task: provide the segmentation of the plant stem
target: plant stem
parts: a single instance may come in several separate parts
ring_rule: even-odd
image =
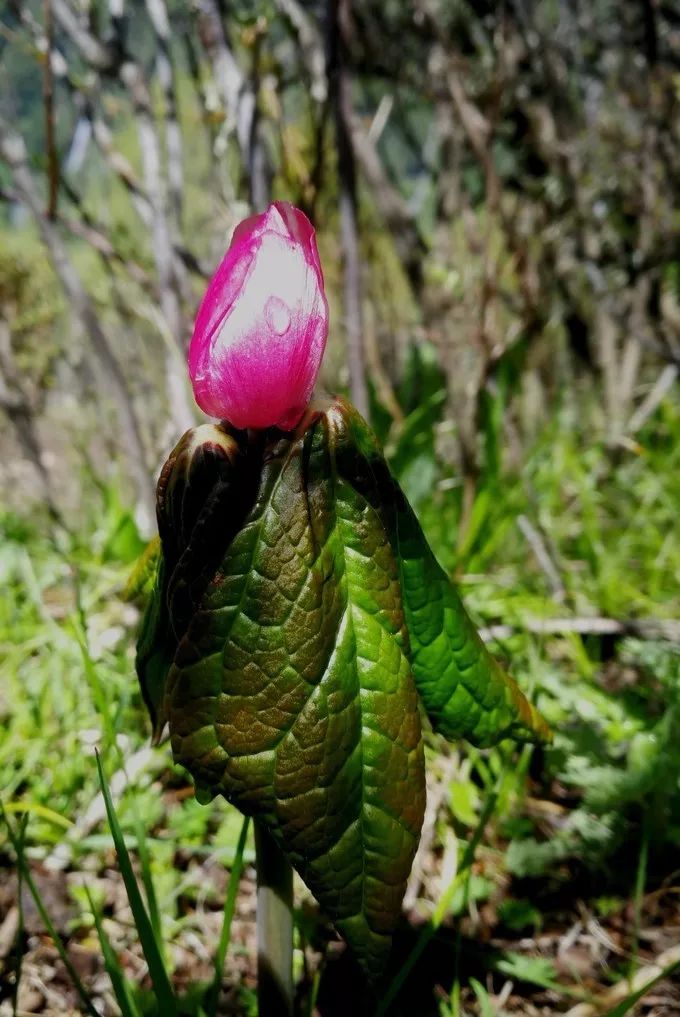
[[[293,949],[293,873],[290,865],[277,845],[261,824],[255,823],[255,836],[257,876],[257,934],[258,956],[258,1010],[261,1017],[292,1017],[293,1005],[292,955]]]

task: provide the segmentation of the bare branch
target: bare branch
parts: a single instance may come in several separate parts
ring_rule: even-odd
[[[149,90],[141,67],[134,60],[126,58],[116,64],[107,48],[108,62],[105,68],[102,63],[101,43],[81,24],[65,0],[55,0],[55,13],[65,31],[94,70],[115,71],[131,96],[139,140],[145,179],[144,197],[124,159],[109,148],[109,158],[114,161],[117,171],[135,197],[135,204],[145,224],[150,227],[152,235],[152,249],[157,271],[161,308],[171,334],[180,346],[184,340],[184,329],[177,292],[178,286],[182,284],[184,273],[179,262],[180,272],[175,271],[178,264],[173,258],[173,246],[168,225],[166,183],[163,175],[159,140],[153,115]],[[169,393],[172,414],[178,428],[184,429],[191,424],[193,416],[186,392],[186,385],[173,375],[167,379],[172,384]],[[100,124],[94,123],[94,139],[105,145],[107,140]]]
[[[369,405],[363,344],[361,302],[361,274],[357,216],[356,172],[353,147],[349,126],[352,114],[350,84],[344,64],[343,51],[344,47],[340,22],[344,0],[330,0],[328,24],[328,63],[329,99],[334,112],[338,161],[339,206],[344,275],[344,310],[351,398],[362,416],[368,417]]]
[[[45,0],[43,5],[46,42],[46,49],[43,73],[43,94],[45,121],[45,138],[47,157],[48,183],[48,201],[46,215],[52,220],[56,219],[59,181],[59,166],[55,136],[54,99],[52,57],[53,37],[52,0]]]
[[[634,434],[640,430],[649,418],[656,410],[668,393],[674,386],[680,372],[679,368],[674,364],[668,364],[662,371],[647,395],[631,417],[625,431],[630,435]]]
[[[376,148],[368,133],[363,130],[358,117],[353,115],[350,122],[351,135],[356,156],[380,213],[392,235],[400,258],[412,283],[416,289],[420,286],[422,272],[422,259],[426,250],[426,246],[405,200],[389,179]]]
[[[180,230],[182,218],[183,184],[183,162],[182,139],[178,116],[176,76],[170,48],[171,30],[165,0],[146,0],[146,6],[154,31],[157,43],[156,72],[163,93],[165,108],[165,141],[167,157],[167,169],[169,201],[176,232]]]
[[[560,575],[540,532],[528,518],[522,514],[517,519],[518,526],[534,554],[538,563],[545,575],[555,600],[562,603],[566,598],[566,591]]]
[[[252,133],[252,125],[255,106],[255,97],[248,85],[247,79],[227,42],[220,17],[214,0],[200,0],[200,8],[205,24],[203,35],[211,62],[216,83],[224,105],[230,127],[235,130],[239,148],[244,158],[244,163],[248,164]]]
[[[178,342],[182,342],[182,325],[179,304],[175,290],[172,260],[172,246],[166,214],[166,191],[162,171],[161,155],[158,136],[153,119],[150,94],[139,65],[131,61],[127,61],[121,68],[121,81],[126,85],[133,102],[145,182],[145,193],[150,204],[152,237],[152,248],[158,276],[161,306],[171,332]]]
[[[107,263],[117,263],[124,268],[126,275],[146,291],[155,294],[156,286],[155,281],[139,262],[126,257],[118,250],[102,225],[96,221],[85,207],[79,195],[66,181],[62,179],[62,187],[77,212],[77,219],[60,214],[58,221],[73,235],[85,240]]]
[[[24,204],[30,209],[75,318],[85,337],[91,341],[96,354],[105,370],[110,390],[115,402],[137,490],[138,503],[144,517],[144,523],[149,526],[153,517],[153,499],[140,427],[120,368],[88,294],[84,288],[56,227],[43,213],[41,200],[28,166],[27,152],[23,139],[0,118],[0,150],[12,173],[16,190]]]
[[[252,111],[251,128],[247,156],[249,195],[251,207],[256,211],[261,211],[265,209],[270,199],[272,178],[263,137],[263,123],[256,98]],[[257,97],[260,86],[259,70],[260,56],[260,39],[259,34],[255,40],[251,79],[249,86],[253,96]]]
[[[55,17],[63,30],[72,40],[80,52],[84,60],[95,69],[104,72],[110,72],[115,68],[116,58],[116,53],[90,33],[70,5],[67,0],[52,0]]]
[[[480,634],[485,641],[498,640],[505,640],[517,633],[523,631],[538,635],[566,635],[570,634],[591,635],[633,636],[643,639],[659,639],[674,642],[680,641],[680,621],[669,619],[659,619],[651,618],[622,620],[603,617],[589,617],[579,618],[545,619],[527,618],[517,625],[496,625],[480,628]]]
[[[310,90],[313,100],[320,104],[326,101],[328,90],[323,38],[314,21],[307,13],[297,0],[275,0],[276,6],[283,16],[289,21],[295,32],[303,59],[310,81]]]
[[[114,147],[111,131],[100,116],[92,120],[93,138],[104,158],[128,192],[134,208],[143,224],[148,230],[152,230],[153,207],[144,185],[138,178],[127,158]],[[175,242],[172,246],[173,256],[173,268],[176,275],[183,275],[183,268],[205,278],[209,276],[209,269],[181,244]]]

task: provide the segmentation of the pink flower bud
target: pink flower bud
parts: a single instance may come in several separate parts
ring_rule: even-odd
[[[306,216],[288,202],[275,202],[264,213],[247,218],[236,227],[228,251],[211,280],[197,315],[187,361],[197,403],[208,415],[225,419],[238,428],[262,428],[272,425],[291,430],[300,419],[310,399],[320,366],[328,332],[328,308],[314,230]]]

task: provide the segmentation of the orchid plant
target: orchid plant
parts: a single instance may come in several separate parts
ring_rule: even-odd
[[[202,424],[183,435],[162,470],[157,489],[158,545],[154,582],[138,645],[137,670],[157,741],[168,724],[174,758],[191,772],[199,796],[223,795],[257,823],[259,869],[277,871],[281,899],[288,865],[297,871],[355,955],[369,980],[376,983],[384,968],[423,823],[425,786],[422,715],[444,736],[488,746],[503,738],[548,739],[547,726],[514,682],[488,653],[453,585],[436,560],[368,425],[344,398],[311,398],[328,335],[328,308],[314,231],[304,214],[283,201],[240,224],[199,308],[189,354],[189,369],[198,405],[220,422]],[[290,1011],[290,931],[269,925],[259,951],[279,992],[260,1010],[269,1017]]]

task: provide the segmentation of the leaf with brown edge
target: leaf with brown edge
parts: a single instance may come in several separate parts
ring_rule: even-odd
[[[339,400],[335,412],[341,420],[349,452],[347,469],[381,516],[398,561],[413,672],[418,691],[434,729],[450,740],[465,738],[479,746],[490,746],[507,737],[542,742],[551,741],[550,729],[540,714],[526,698],[513,678],[507,674],[489,652],[468,614],[454,585],[437,561],[427,542],[416,516],[386,463],[376,439],[359,414],[346,402]],[[358,454],[364,459],[363,471],[358,468]]]
[[[157,513],[160,547],[153,549],[155,576],[151,595],[147,603],[138,640],[136,665],[143,696],[151,717],[155,742],[159,740],[166,721],[163,705],[165,682],[179,642],[185,631],[204,586],[211,578],[211,564],[215,549],[224,548],[242,521],[253,492],[252,470],[245,468],[247,459],[243,435],[224,425],[201,425],[187,432],[171,453],[161,473],[157,488]]]
[[[336,399],[320,410],[309,411],[295,433],[234,431],[223,425],[208,425],[187,433],[171,456],[158,483],[158,516],[162,550],[156,588],[139,644],[138,669],[157,734],[167,719],[175,759],[189,770],[202,794],[221,794],[267,828],[353,950],[369,977],[376,980],[384,966],[420,834],[424,805],[424,770],[419,701],[440,733],[486,745],[505,737],[547,738],[547,727],[516,685],[486,651],[453,586],[436,561],[368,426],[346,402]]]
[[[210,486],[212,543],[201,541],[201,565],[188,565],[197,543],[188,513],[172,508],[191,496],[194,469],[178,456],[162,473],[159,523],[167,572],[161,583],[171,629],[177,639],[158,714],[168,719],[175,759],[190,770],[200,789],[223,794],[243,811],[264,823],[351,947],[369,976],[378,977],[386,960],[419,837],[424,807],[424,763],[417,695],[410,671],[397,561],[378,515],[336,467],[336,432],[328,413],[307,419],[308,426],[293,437],[270,431],[263,448],[239,445],[239,457],[226,486]],[[236,475],[247,474],[257,461],[259,482],[249,511],[235,532],[231,526]],[[217,540],[220,518],[230,530],[228,539]]]

